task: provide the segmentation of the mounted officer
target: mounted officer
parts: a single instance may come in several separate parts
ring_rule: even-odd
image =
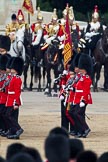
[[[47,44],[51,44],[51,41],[55,39],[57,36],[57,34],[59,30],[59,25],[57,21],[58,19],[56,8],[55,10],[54,8],[52,16],[51,21],[50,23],[46,25],[46,36],[43,37],[47,39],[45,40]]]
[[[23,27],[25,27],[25,29],[28,29],[29,27],[27,23],[25,21],[24,15],[22,11],[22,10],[19,9],[18,12],[17,16],[17,20],[19,25],[19,29]]]
[[[10,37],[12,43],[15,39],[15,34],[19,27],[19,25],[17,19],[16,14],[12,14],[11,19],[12,22],[7,25],[5,30],[5,34]]]
[[[94,11],[92,15],[92,20],[88,25],[86,29],[85,39],[87,42],[87,46],[90,50],[91,48],[91,55],[92,57],[92,53],[96,46],[97,41],[100,39],[103,33],[103,29],[104,31],[102,23],[99,21],[99,17],[98,8],[97,4],[94,8]]]
[[[37,48],[37,46],[38,48],[41,42],[41,40],[43,33],[42,24],[43,18],[42,14],[40,10],[40,7],[38,7],[37,16],[37,22],[32,24],[31,26],[32,36],[32,43],[33,47]]]
[[[79,25],[75,22],[75,18],[74,13],[72,5],[69,9],[69,18],[70,28],[72,40],[73,45],[73,49],[76,50],[77,50],[78,46],[78,44],[80,36],[80,32]]]
[[[24,32],[24,44],[26,51],[27,54],[27,47],[30,45],[31,41],[31,35],[29,29],[29,24],[25,22],[24,14],[23,13],[21,9],[19,9],[17,15],[17,22],[18,20],[19,28],[17,29],[22,29]]]
[[[37,21],[31,25],[32,40],[32,44],[31,42],[32,48],[32,53],[31,51],[32,55],[32,59],[33,59],[35,63],[35,58],[38,56],[40,57],[38,59],[40,60],[41,59],[40,50],[40,44],[42,43],[43,35],[43,30],[42,26],[43,18],[42,14],[40,10],[40,7],[38,7],[37,12]],[[37,52],[37,56],[36,55]]]

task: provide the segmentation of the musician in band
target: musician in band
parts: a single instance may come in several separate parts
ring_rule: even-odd
[[[6,25],[5,34],[6,35],[10,37],[12,43],[15,39],[15,34],[19,27],[19,25],[17,19],[16,14],[12,14],[11,17],[11,23],[10,23]]]

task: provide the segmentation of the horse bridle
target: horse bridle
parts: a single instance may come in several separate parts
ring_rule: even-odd
[[[13,48],[14,52],[18,55],[20,52],[19,51],[17,52],[14,47],[13,45]],[[24,45],[23,41],[20,40],[15,43],[18,45],[18,44],[20,41],[23,45],[24,47]],[[17,47],[17,51],[18,50],[18,46],[15,47]]]
[[[49,54],[49,51],[47,54],[47,59],[48,63],[53,64],[54,65],[58,63],[58,59],[57,61],[58,56],[58,52],[57,51],[54,57],[53,61],[49,61],[49,56],[48,58]],[[53,44],[54,48],[56,48],[55,45],[54,46]]]

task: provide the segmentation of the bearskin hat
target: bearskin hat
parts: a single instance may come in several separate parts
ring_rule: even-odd
[[[13,69],[17,71],[18,75],[22,75],[23,70],[24,66],[24,62],[22,58],[18,57],[14,57],[11,64],[11,69]]]
[[[93,65],[91,57],[89,55],[81,53],[81,55],[79,59],[78,65],[79,69],[83,69],[86,70],[87,74],[91,76],[93,71]]]
[[[15,57],[10,57],[6,65],[7,70],[8,69],[11,69],[12,61],[13,61]]]
[[[12,14],[11,18],[12,20],[16,20],[17,19],[16,14]]]
[[[6,55],[1,55],[0,58],[0,70],[6,70],[6,66],[9,60],[9,57]]]
[[[82,54],[77,54],[74,58],[73,63],[73,67],[75,67],[73,68],[78,67],[79,59],[81,55]]]
[[[0,38],[0,48],[2,48],[6,50],[7,51],[9,51],[10,50],[11,42],[10,38],[7,36],[3,36],[3,34]]]

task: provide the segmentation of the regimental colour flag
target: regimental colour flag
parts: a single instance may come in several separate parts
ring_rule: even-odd
[[[32,5],[32,0],[24,0],[22,7],[28,11],[29,13],[33,15],[34,14],[33,3]]]
[[[68,6],[67,9],[66,22],[65,31],[65,35],[64,48],[63,52],[64,58],[64,67],[66,70],[66,66],[71,59],[72,55],[72,42],[70,30],[69,21],[69,17]]]

